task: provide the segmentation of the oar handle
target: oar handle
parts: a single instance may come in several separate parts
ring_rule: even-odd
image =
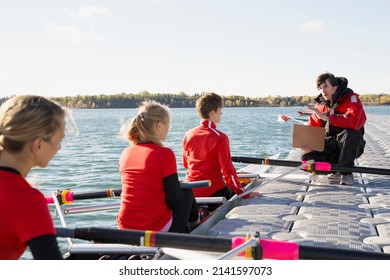
[[[200,180],[202,181],[185,182],[181,182],[180,185],[182,189],[188,189],[204,187],[210,187],[211,185],[211,181],[209,180]]]
[[[122,189],[120,188],[110,188],[110,189],[98,191],[92,191],[78,192],[80,193],[70,191],[69,189],[61,191],[56,191],[55,195],[60,203],[61,204],[69,204],[76,200],[93,199],[97,198],[118,197],[121,195]],[[180,187],[183,189],[189,189],[203,187],[211,187],[211,180],[201,180],[203,181],[185,182],[180,182]],[[53,195],[46,195],[45,198],[48,204],[53,204],[54,200]]]

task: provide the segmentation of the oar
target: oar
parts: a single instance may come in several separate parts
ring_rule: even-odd
[[[311,167],[310,165],[308,171],[315,172],[315,171],[336,172],[346,172],[363,173],[383,175],[390,175],[390,169],[375,168],[371,167],[356,166],[350,167],[340,166],[337,164],[332,164],[325,162],[315,162]],[[282,160],[277,160],[265,158],[256,158],[248,157],[232,156],[232,162],[247,163],[265,165],[269,165],[291,167],[296,167],[300,166],[303,162],[298,161]]]
[[[74,214],[85,213],[100,211],[119,209],[119,208],[121,204],[120,202],[116,202],[114,203],[100,204],[75,207],[69,207],[65,209],[61,210],[58,210],[58,214],[59,213],[63,212],[64,215]],[[199,204],[215,204],[222,205],[226,203],[226,198],[224,197],[195,197],[196,203]]]
[[[310,115],[314,112],[311,110],[298,110],[298,112],[297,110],[298,114],[303,115]]]
[[[247,190],[244,192],[238,195],[231,198],[230,201],[230,202],[242,197],[258,189],[263,187],[268,184],[274,181],[284,177],[289,174],[296,171],[297,170],[307,167],[308,165],[312,165],[314,162],[315,161],[310,161],[303,163],[297,167],[292,169],[273,178],[269,180],[264,182],[257,186]]]
[[[281,122],[288,122],[286,121],[290,120],[303,124],[304,124],[306,123],[302,121],[289,116],[283,115],[279,115],[278,117],[278,121]]]
[[[63,237],[74,238],[102,243],[128,244],[131,245],[151,247],[165,247],[201,251],[221,252],[225,253],[239,246],[246,241],[245,237],[236,237],[232,238],[224,237],[182,234],[176,233],[150,231],[128,230],[121,230],[117,229],[93,227],[67,228],[60,228],[56,227],[57,237]],[[266,259],[281,259],[285,260],[300,259],[344,259],[362,259],[366,260],[371,259],[390,259],[390,254],[352,250],[332,248],[314,247],[302,245],[292,242],[265,239],[257,241],[261,249],[261,258]]]
[[[111,188],[104,190],[96,191],[74,192],[69,190],[57,191],[56,195],[58,199],[61,204],[69,204],[76,200],[80,200],[100,198],[117,197],[121,195],[122,189],[120,188],[115,189]],[[207,187],[211,186],[211,180],[201,180],[203,181],[185,182],[181,182],[179,186],[183,189],[189,189],[201,187]],[[54,203],[53,195],[47,195],[45,197],[48,204]]]

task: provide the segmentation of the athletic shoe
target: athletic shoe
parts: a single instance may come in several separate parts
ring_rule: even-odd
[[[200,208],[199,210],[199,214],[200,222],[202,222],[205,218],[209,216],[209,214],[210,214],[208,210],[204,208]]]
[[[198,219],[194,221],[190,222],[187,223],[187,226],[185,230],[185,233],[189,233],[193,230],[199,225],[200,221],[200,217],[198,215]]]
[[[328,180],[328,183],[331,184],[340,184],[341,178],[341,174],[338,172],[334,173],[332,173],[327,176]]]
[[[354,179],[353,174],[343,174],[345,175],[341,175],[341,177],[340,184],[343,185],[353,185],[354,183]]]

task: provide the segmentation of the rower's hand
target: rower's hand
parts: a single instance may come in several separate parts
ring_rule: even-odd
[[[256,191],[254,191],[250,193],[243,196],[242,197],[243,199],[254,198],[262,197],[263,196],[260,192]]]
[[[252,192],[251,192],[249,197],[251,198],[262,197],[263,196],[260,192],[256,191]]]
[[[321,119],[325,121],[329,121],[329,119],[328,115],[324,114],[314,105],[306,105],[305,107],[310,110],[311,110],[316,114],[319,119]]]
[[[315,105],[313,104],[309,104],[305,106],[306,108],[313,111],[315,107]]]
[[[315,105],[306,105],[305,107],[310,110],[314,112],[318,115],[321,115],[321,113],[318,108],[317,109]]]

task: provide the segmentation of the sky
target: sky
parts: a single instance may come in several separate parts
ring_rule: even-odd
[[[326,1],[308,0],[86,0],[0,0],[0,97],[24,94],[36,94],[51,97],[149,92],[154,93],[185,93],[189,95],[206,91],[212,91],[222,95],[238,95],[248,97],[317,95],[318,91],[315,85],[316,77],[326,71],[349,79],[349,87],[359,94],[371,94],[390,93],[390,0],[330,0]]]

